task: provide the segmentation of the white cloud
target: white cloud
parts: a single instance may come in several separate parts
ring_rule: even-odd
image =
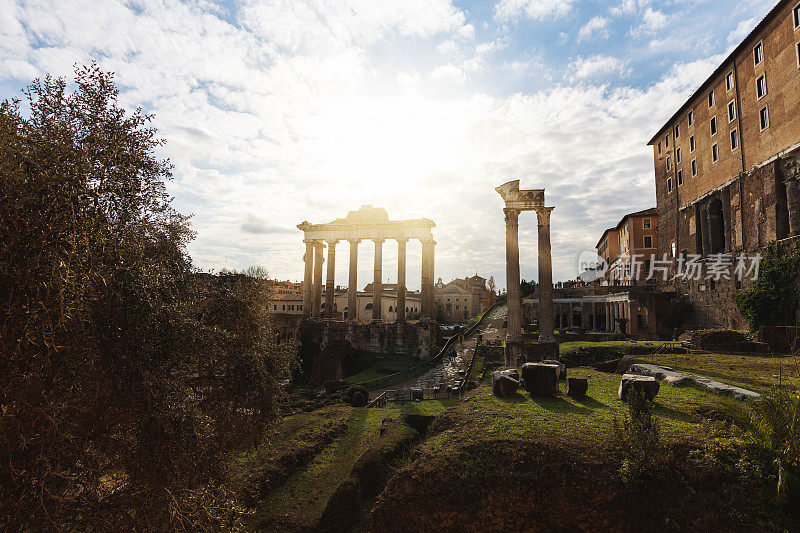
[[[570,10],[574,0],[500,0],[495,6],[494,11],[495,19],[501,22],[515,22],[524,17],[535,20],[560,17],[566,15]]]
[[[755,27],[759,19],[755,17],[740,21],[734,30],[730,32],[727,38],[727,42],[730,44],[734,44],[738,45]]]
[[[483,43],[471,43],[475,31],[462,12],[447,1],[413,0],[351,3],[351,10],[319,1],[245,5],[238,15],[217,4],[211,12],[173,0],[138,0],[135,10],[122,3],[63,0],[46,3],[0,1],[0,87],[18,87],[37,74],[70,75],[73,63],[97,58],[104,69],[116,71],[123,105],[156,113],[155,125],[168,142],[162,153],[175,163],[175,180],[168,185],[181,212],[194,213],[193,225],[199,236],[189,249],[200,268],[243,267],[262,263],[274,277],[297,279],[302,276],[302,235],[292,229],[299,221],[327,222],[367,203],[386,207],[393,219],[428,217],[436,221],[436,273],[446,279],[476,271],[504,280],[504,233],[500,199],[492,188],[509,179],[520,178],[524,187],[545,187],[553,212],[553,250],[555,279],[574,277],[577,253],[594,244],[600,233],[624,213],[654,205],[651,152],[644,144],[668,116],[711,70],[718,58],[677,67],[661,80],[639,89],[607,84],[611,76],[623,77],[629,71],[624,59],[600,55],[575,58],[560,85],[491,96],[476,90],[467,82],[483,76],[547,78],[549,67],[529,50],[512,57],[508,38],[493,39],[488,26],[478,25]],[[535,234],[535,217],[521,217],[522,277],[535,277]],[[517,2],[516,17],[542,18],[564,14],[572,2]],[[409,285],[419,286],[419,246],[409,243]],[[371,248],[367,242],[360,249],[360,285],[371,279]],[[470,59],[436,55],[436,45],[453,41]],[[336,263],[337,282],[347,282],[346,244]],[[393,277],[393,245],[385,245],[385,273]]]
[[[631,35],[636,37],[652,33],[662,29],[668,24],[668,17],[662,12],[648,7],[645,10],[638,25],[631,29]]]
[[[585,24],[581,27],[578,33],[578,42],[583,41],[593,37],[593,36],[607,38],[609,34],[608,29],[609,19],[598,15],[593,17]]]
[[[566,71],[568,76],[571,81],[578,81],[610,76],[612,75],[617,76],[624,77],[630,74],[630,69],[626,67],[625,63],[619,59],[611,56],[601,55],[593,55],[585,58],[580,55],[573,61],[567,65]]]

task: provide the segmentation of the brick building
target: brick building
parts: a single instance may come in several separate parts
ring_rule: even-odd
[[[800,3],[793,0],[779,2],[647,143],[653,147],[658,218],[658,252],[676,260],[698,253],[706,263],[716,254],[736,255],[754,253],[775,240],[789,239],[800,234],[800,58]],[[745,327],[732,297],[750,282],[732,278],[673,281],[664,282],[662,288],[686,295],[693,307],[693,325],[701,327]]]
[[[628,285],[643,284],[650,269],[651,257],[657,253],[657,240],[658,216],[656,207],[624,215],[615,227],[605,230],[596,246],[598,256],[605,260],[608,267],[605,275],[600,281],[600,285]],[[634,263],[639,265],[637,273]]]

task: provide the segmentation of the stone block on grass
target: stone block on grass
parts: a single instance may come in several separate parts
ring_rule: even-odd
[[[415,401],[420,401],[424,399],[424,395],[423,390],[422,388],[412,388],[411,391],[412,400]]]
[[[547,364],[559,365],[559,380],[565,380],[567,376],[567,371],[566,366],[563,362],[556,360],[551,359],[546,359],[541,362]]]
[[[623,374],[618,390],[618,396],[620,400],[626,400],[629,393],[633,390],[638,390],[644,393],[645,397],[652,402],[659,391],[660,386],[655,377],[649,376],[644,376],[632,374]]]
[[[524,382],[525,389],[532,395],[537,396],[552,396],[558,394],[558,386],[559,366],[550,364],[540,363],[525,363],[522,367],[522,375]]]
[[[572,377],[567,377],[566,380],[566,386],[565,390],[566,394],[572,397],[578,397],[583,396],[587,393],[588,389],[588,378]]]
[[[517,392],[519,385],[519,375],[516,369],[511,369],[513,370],[494,371],[492,375],[492,391],[494,395],[501,397],[508,396]]]

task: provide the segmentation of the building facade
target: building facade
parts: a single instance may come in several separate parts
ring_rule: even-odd
[[[603,234],[597,244],[597,254],[605,261],[608,266],[606,273],[600,280],[600,285],[638,285],[645,284],[650,270],[652,257],[657,254],[658,229],[658,215],[656,207],[624,215],[615,227],[607,229]]]
[[[772,241],[795,241],[800,232],[800,75],[800,4],[794,0],[779,2],[656,134],[649,142],[653,150],[658,217],[658,251],[673,260],[668,279],[660,284],[666,290],[674,290],[687,297],[693,308],[692,325],[700,327],[745,327],[733,300],[736,293],[750,284],[751,279],[702,277],[695,279],[677,276],[686,259],[695,255],[705,264],[722,256],[735,257],[754,254]]]
[[[486,285],[486,278],[476,275],[471,277],[457,278],[445,284],[439,277],[434,289],[437,321],[441,323],[452,323],[465,322],[478,315],[493,302],[493,295]]]

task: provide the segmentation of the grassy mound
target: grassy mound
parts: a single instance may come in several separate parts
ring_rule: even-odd
[[[590,379],[589,397],[577,400],[566,397],[532,398],[523,392],[504,399],[493,397],[486,381],[468,399],[439,417],[428,432],[432,435],[416,449],[416,456],[393,476],[372,510],[372,531],[482,529],[539,531],[577,529],[761,529],[786,525],[774,506],[772,480],[746,471],[748,464],[726,456],[735,432],[718,420],[734,409],[733,400],[688,387],[680,388],[663,385],[654,405],[664,439],[673,451],[670,465],[662,474],[633,487],[625,484],[620,474],[620,458],[612,430],[613,420],[624,416],[626,406],[615,398],[620,376],[576,368],[572,374]]]

